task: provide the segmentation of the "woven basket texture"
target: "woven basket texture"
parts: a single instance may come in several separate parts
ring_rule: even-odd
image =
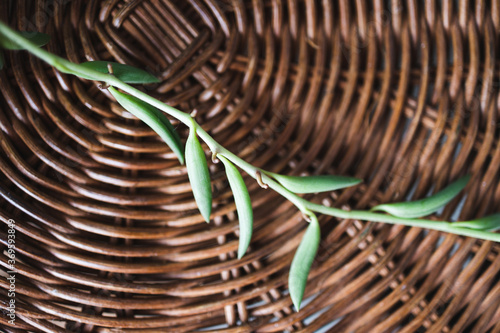
[[[500,246],[495,243],[419,229],[320,216],[322,242],[310,274],[303,307],[296,313],[288,294],[287,279],[290,263],[307,225],[293,205],[271,190],[262,189],[245,174],[255,213],[253,243],[243,259],[237,260],[238,223],[232,196],[221,164],[210,164],[215,204],[210,225],[204,222],[196,207],[185,169],[157,135],[91,82],[61,73],[23,51],[5,52],[5,68],[0,73],[0,210],[2,250],[6,250],[9,219],[15,220],[16,250],[15,327],[0,315],[0,328],[8,332],[229,332],[500,332]],[[378,203],[425,197],[466,173],[473,174],[463,196],[455,200],[434,219],[474,218],[500,211],[500,101],[497,45],[500,31],[500,1],[461,1],[235,0],[52,0],[0,1],[0,19],[19,30],[37,30],[53,36],[46,49],[73,61],[106,60],[129,64],[153,72],[162,82],[140,89],[185,112],[197,111],[196,119],[219,143],[254,165],[283,175],[338,174],[361,177],[365,182],[348,190],[306,196],[308,200],[346,209],[368,209]],[[7,314],[9,283],[3,276],[0,280],[0,308]],[[0,258],[2,276],[9,270],[6,252]],[[184,141],[188,130],[172,119]]]

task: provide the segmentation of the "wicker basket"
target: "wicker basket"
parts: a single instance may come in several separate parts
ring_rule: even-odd
[[[150,129],[119,107],[92,82],[59,73],[25,52],[6,52],[6,69],[0,72],[0,170],[0,211],[2,248],[6,249],[8,232],[16,231],[15,326],[2,314],[0,324],[4,332],[186,332],[191,331],[234,332],[500,332],[500,248],[499,244],[418,229],[321,217],[322,242],[308,282],[303,309],[295,313],[287,291],[288,267],[307,224],[289,201],[247,179],[255,214],[255,229],[251,249],[242,260],[237,260],[238,228],[233,200],[220,165],[211,165],[215,205],[212,222],[207,225],[197,211],[184,167]],[[500,28],[500,1],[404,1],[188,0],[87,0],[0,1],[0,18],[19,30],[39,30],[53,36],[47,49],[76,62],[108,59],[144,68],[161,78],[161,84],[144,88],[148,93],[186,112],[197,110],[197,119],[218,142],[256,166],[286,174],[334,173],[362,177],[366,183],[338,193],[308,196],[309,200],[339,207],[364,209],[378,203],[422,197],[468,171],[473,175],[465,200],[453,202],[438,219],[451,219],[461,205],[460,218],[469,218],[500,210],[499,73],[496,50]],[[8,315],[10,281],[1,277],[0,308]],[[1,257],[3,276],[9,269],[7,255]],[[187,133],[182,125],[178,127],[184,139]]]

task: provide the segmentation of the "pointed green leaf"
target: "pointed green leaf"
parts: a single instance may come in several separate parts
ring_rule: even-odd
[[[125,83],[138,84],[156,83],[160,82],[156,77],[149,73],[143,70],[130,66],[114,62],[104,61],[88,61],[80,64],[81,66],[107,74],[109,73],[108,68],[108,64],[112,64],[113,75]],[[92,80],[92,77],[87,77],[83,75],[78,75],[87,79]]]
[[[158,118],[171,134],[172,134],[173,138],[172,147],[169,142],[168,144],[177,156],[181,164],[184,164],[184,156],[183,152],[181,139],[178,133],[174,127],[166,116],[165,113],[150,105],[142,101],[137,99],[141,103],[146,105],[151,108],[151,110],[155,113]]]
[[[211,189],[210,176],[204,151],[197,137],[194,126],[190,131],[186,144],[186,165],[190,182],[195,200],[200,211],[206,222],[210,222],[210,217],[212,206],[212,194]]]
[[[164,113],[153,106],[151,106],[151,110],[152,110],[161,121],[168,129],[172,134],[174,136],[174,140],[177,144],[180,150],[177,156],[180,156],[179,160],[181,161],[181,164],[184,164],[184,154],[182,151],[182,145],[181,138],[177,132],[177,131],[170,121]],[[149,106],[150,106],[149,104],[145,103],[143,103]]]
[[[310,223],[295,254],[292,262],[288,281],[290,294],[294,305],[298,312],[304,294],[308,275],[318,249],[320,241],[320,227],[317,218],[314,217]]]
[[[313,193],[331,191],[360,184],[361,180],[356,178],[350,177],[331,175],[303,176],[305,177],[295,176],[286,176],[273,173],[267,173],[287,189],[295,193]]]
[[[408,218],[416,218],[429,215],[435,212],[444,206],[460,193],[460,192],[466,185],[470,178],[470,176],[466,176],[457,180],[439,192],[429,197],[420,200],[409,202],[404,202],[388,204],[384,204],[376,206],[371,209],[373,211],[383,211],[397,217]]]
[[[484,231],[495,231],[500,230],[500,212],[495,214],[470,221],[463,221],[452,223],[451,222],[450,226],[455,227],[467,228],[472,229]]]
[[[229,183],[235,199],[235,203],[238,215],[240,233],[239,238],[238,259],[241,259],[247,250],[251,240],[253,229],[253,212],[250,197],[246,186],[240,173],[232,163],[223,156],[219,155],[218,157],[224,164]]]
[[[110,86],[109,91],[123,108],[130,112],[145,123],[155,131],[167,144],[177,156],[182,165],[184,162],[182,144],[178,135],[168,119],[166,118],[165,114],[148,104],[140,100],[133,96],[121,92]]]
[[[19,34],[33,43],[38,47],[44,46],[45,45],[49,42],[51,38],[50,35],[43,33],[38,32],[34,32],[20,31]],[[14,42],[10,40],[4,39],[0,41],[0,47],[5,49],[12,50],[21,50],[25,48],[19,46]]]

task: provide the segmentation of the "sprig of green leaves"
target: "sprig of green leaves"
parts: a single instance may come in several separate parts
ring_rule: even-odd
[[[209,135],[189,116],[128,85],[127,83],[145,84],[158,82],[157,78],[143,70],[122,64],[99,61],[75,64],[38,48],[48,41],[48,35],[36,33],[17,33],[0,21],[0,47],[7,49],[25,49],[62,71],[85,79],[102,81],[120,105],[146,123],[165,141],[176,154],[182,164],[186,160],[186,167],[196,203],[205,221],[209,222],[212,209],[212,195],[210,175],[204,150],[197,137],[200,137],[224,164],[230,187],[233,193],[240,227],[240,238],[238,250],[238,259],[245,254],[251,241],[253,225],[253,211],[248,190],[237,167],[241,168],[251,176],[262,182],[261,176],[267,178],[268,186],[292,201],[310,222],[292,261],[289,277],[289,289],[292,300],[297,310],[300,308],[308,276],[320,242],[320,228],[318,220],[314,212],[321,213],[344,219],[355,219],[421,227],[500,242],[500,235],[493,231],[500,229],[500,213],[478,219],[453,223],[420,219],[420,217],[431,214],[447,204],[463,190],[469,180],[468,176],[461,178],[432,196],[411,202],[384,204],[373,207],[371,212],[357,210],[347,211],[336,208],[319,205],[306,200],[296,194],[332,191],[359,184],[360,180],[355,178],[331,175],[318,175],[306,177],[288,176],[269,172],[253,166],[226,150]],[[184,158],[181,139],[164,113],[168,114],[191,128],[186,143]],[[3,58],[0,50],[0,69],[3,64]],[[380,210],[386,213],[373,213]]]

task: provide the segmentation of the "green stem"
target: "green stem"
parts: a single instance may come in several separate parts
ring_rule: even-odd
[[[192,127],[191,118],[189,115],[174,108],[121,81],[112,75],[99,72],[69,61],[53,54],[39,47],[12,29],[0,20],[0,35],[8,39],[42,60],[64,73],[71,74],[80,77],[90,77],[95,81],[100,81],[109,85],[120,89],[160,109],[183,123],[188,127]],[[200,134],[208,136],[205,131],[196,129]],[[201,128],[198,124],[197,128]]]
[[[208,134],[191,116],[172,107],[123,82],[114,76],[102,73],[74,63],[43,50],[0,21],[0,35],[6,38],[57,69],[61,72],[81,77],[90,77],[95,81],[100,81],[123,91],[163,111],[181,122],[190,128],[194,128],[197,134],[207,145],[213,153],[221,154],[256,180],[259,172],[261,178],[264,183],[290,201],[304,214],[314,219],[315,215],[312,211],[344,219],[354,219],[403,225],[441,231],[455,234],[500,242],[500,234],[496,233],[453,226],[454,223],[421,219],[407,219],[384,214],[357,210],[347,211],[341,209],[314,204],[291,192],[265,173],[262,169],[255,167],[223,147]]]
[[[269,177],[260,169],[248,163],[223,147],[208,134],[198,123],[193,120],[191,116],[172,107],[127,84],[112,75],[102,73],[74,63],[55,55],[40,48],[24,37],[0,21],[0,35],[2,35],[37,57],[51,65],[62,72],[80,77],[91,77],[95,81],[100,81],[119,89],[163,111],[181,122],[190,128],[194,128],[197,134],[207,145],[212,152],[222,155],[246,172],[255,180],[257,176],[257,171],[261,173],[263,181],[271,188],[295,204],[301,211],[305,213],[305,200],[291,192]]]
[[[496,233],[460,227],[451,222],[420,219],[413,218],[411,219],[398,217],[384,214],[358,210],[346,211],[339,209],[320,205],[308,202],[306,206],[309,209],[316,212],[344,219],[354,219],[375,222],[381,222],[389,224],[395,224],[428,229],[446,232],[459,235],[500,242],[500,233]]]
[[[307,210],[306,206],[309,202],[292,192],[283,187],[283,186],[265,174],[263,170],[252,165],[242,159],[233,153],[221,146],[214,140],[210,136],[208,140],[212,140],[217,146],[218,155],[219,153],[243,170],[253,178],[257,180],[257,172],[260,172],[261,180],[271,188],[294,204],[302,213],[306,214],[308,210]]]

